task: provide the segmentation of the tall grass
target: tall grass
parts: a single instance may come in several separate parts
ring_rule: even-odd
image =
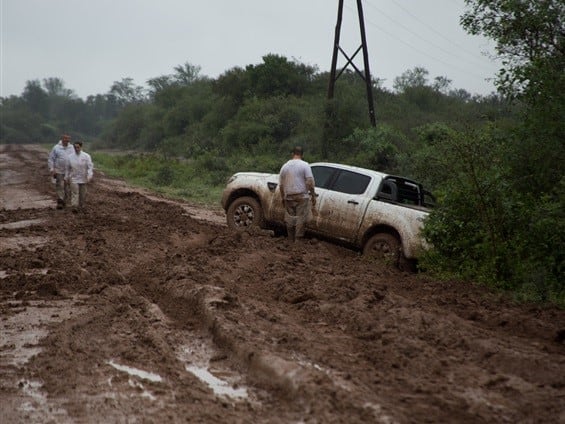
[[[146,188],[173,198],[178,198],[209,207],[219,207],[222,192],[228,179],[233,173],[241,171],[277,172],[282,163],[281,159],[271,157],[251,156],[224,158],[211,154],[206,154],[194,159],[165,159],[162,155],[146,153],[102,152],[91,153],[96,169],[100,170],[109,176],[122,179],[135,186]]]
[[[149,154],[143,154],[103,153],[97,152],[92,154],[93,159],[96,169],[100,170],[109,176],[122,179],[131,185],[146,188],[173,198],[178,198],[202,205],[219,207],[219,202],[223,185],[227,176],[219,175],[217,171],[202,172],[194,161],[166,160],[159,155]]]

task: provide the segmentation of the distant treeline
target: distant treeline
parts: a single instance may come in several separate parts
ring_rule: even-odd
[[[199,67],[187,63],[174,69],[174,74],[156,77],[147,81],[148,89],[138,86],[129,78],[114,82],[108,93],[79,98],[58,78],[28,81],[21,96],[2,98],[1,140],[14,143],[47,142],[56,141],[62,132],[68,132],[101,145],[155,152],[174,157],[192,157],[203,152],[230,154],[237,152],[286,154],[291,145],[303,144],[309,154],[322,158],[345,160],[363,152],[357,140],[359,130],[368,130],[370,126],[365,83],[356,73],[347,71],[338,79],[333,100],[327,100],[328,72],[321,73],[312,67],[272,54],[264,56],[261,64],[230,69],[216,79],[201,76]],[[447,77],[437,77],[429,82],[427,69],[416,68],[396,77],[393,91],[382,88],[378,81],[373,81],[376,114],[379,131],[388,133],[383,139],[401,151],[410,152],[418,138],[416,129],[426,124],[440,122],[461,127],[479,127],[486,122],[512,118],[512,110],[499,95],[474,96],[462,89],[452,89]]]

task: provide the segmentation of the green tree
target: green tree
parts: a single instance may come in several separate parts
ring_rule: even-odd
[[[118,118],[108,130],[107,136],[115,147],[134,148],[141,148],[140,141],[142,132],[146,124],[145,119],[145,109],[144,105],[131,104],[124,108],[121,112]]]
[[[414,69],[405,71],[402,75],[394,79],[393,87],[397,92],[401,93],[411,88],[424,87],[428,85],[428,79],[429,71],[422,67],[415,67]]]
[[[285,57],[273,54],[263,56],[263,63],[258,65],[248,65],[245,70],[249,76],[250,84],[250,88],[253,94],[259,97],[283,96],[290,95],[300,96],[305,95],[309,87],[309,84],[315,72],[315,68],[307,65],[289,61]]]
[[[428,127],[421,131],[424,147],[413,157],[430,180],[436,182],[440,196],[440,207],[430,215],[424,233],[433,246],[425,262],[434,269],[453,272],[457,275],[491,284],[511,291],[530,300],[565,302],[564,263],[565,233],[563,229],[563,194],[565,153],[562,121],[564,109],[564,67],[563,48],[565,3],[557,0],[524,1],[510,0],[465,0],[469,9],[460,21],[468,31],[474,34],[482,34],[495,40],[503,65],[498,76],[497,85],[501,93],[511,100],[521,119],[509,127],[507,119],[496,119],[496,113],[488,116],[489,123],[479,130],[454,131],[448,128]],[[495,99],[484,100],[483,107]]]
[[[419,67],[415,67],[414,69],[405,71],[401,76],[395,78],[393,87],[400,95],[401,99],[406,99],[407,103],[411,105],[417,106],[419,110],[412,110],[416,116],[429,111],[436,111],[440,110],[444,104],[442,101],[447,93],[451,82],[447,77],[436,77],[432,84],[428,83],[428,78],[429,72],[425,68]]]
[[[305,100],[291,96],[287,97],[280,96],[267,99],[254,99],[247,102],[230,121],[221,132],[224,147],[232,152],[239,150],[258,153],[272,152],[276,153],[288,151],[290,142],[286,142],[296,136],[296,130],[301,125],[305,108]]]
[[[149,91],[149,95],[153,98],[159,93],[165,90],[175,84],[173,76],[169,75],[163,75],[147,80],[147,82],[150,88]]]
[[[43,80],[43,85],[47,92],[48,96],[53,97],[73,98],[76,97],[73,90],[66,88],[63,80],[59,78],[51,77],[52,78],[47,78]]]
[[[434,184],[440,195],[441,207],[431,215],[425,229],[425,235],[434,247],[435,252],[444,258],[443,266],[455,270],[464,277],[497,282],[503,281],[509,272],[505,260],[509,254],[508,239],[512,232],[511,221],[515,218],[512,198],[516,195],[512,191],[506,178],[504,160],[505,154],[504,143],[497,142],[497,129],[493,127],[480,131],[459,132],[445,126],[432,125],[419,129],[426,148],[419,151],[413,159],[419,163],[428,180]]]
[[[481,34],[496,41],[496,51],[502,59],[503,66],[499,72],[497,84],[502,93],[511,98],[516,99],[524,104],[523,124],[516,130],[516,149],[511,153],[514,157],[513,165],[515,177],[521,183],[520,189],[534,193],[549,190],[559,181],[564,172],[565,156],[563,122],[565,111],[565,24],[565,3],[561,0],[518,1],[513,0],[465,0],[469,10],[462,16],[461,21],[465,29],[473,34]]]
[[[22,94],[22,98],[31,112],[37,113],[43,116],[47,115],[49,107],[49,103],[48,100],[49,96],[47,92],[43,89],[39,80],[34,80],[30,81],[27,81],[24,90]]]
[[[112,85],[110,91],[108,95],[114,99],[119,105],[124,106],[128,104],[142,103],[146,100],[146,96],[145,91],[142,86],[135,85],[132,78],[124,78],[119,81],[115,81]]]
[[[181,85],[190,85],[195,82],[201,79],[200,75],[201,67],[196,65],[193,65],[187,62],[185,64],[176,66],[174,69],[176,72],[174,76],[173,76],[176,82]]]
[[[379,124],[375,127],[370,127],[366,129],[358,129],[354,130],[353,134],[344,139],[342,146],[354,154],[353,164],[359,166],[376,170],[383,172],[395,173],[398,171],[399,159],[399,149],[397,146],[404,144],[404,136],[399,132],[393,128],[385,124]]]
[[[336,84],[333,99],[319,100],[324,106],[324,115],[323,134],[321,142],[321,154],[322,158],[336,161],[345,160],[349,155],[346,149],[342,147],[343,140],[354,132],[356,128],[364,129],[370,127],[370,122],[368,118],[368,110],[366,94],[366,86],[363,80],[354,72],[350,70],[346,70],[339,78],[339,84]]]
[[[3,98],[0,107],[0,143],[24,143],[41,140],[42,135],[42,125],[44,118],[38,113],[32,112],[28,106],[28,103],[21,97],[11,96],[8,98]]]
[[[235,67],[221,74],[212,84],[214,92],[221,97],[230,99],[232,103],[236,108],[242,105],[246,97],[249,96],[251,87],[248,73],[243,68]]]
[[[446,77],[442,76],[439,76],[434,78],[434,82],[432,86],[435,91],[440,92],[443,94],[448,94],[449,92],[450,86],[452,81]]]
[[[550,96],[554,83],[563,84],[563,63],[565,31],[564,25],[565,5],[561,0],[520,1],[516,0],[464,0],[469,9],[461,18],[462,26],[473,35],[481,34],[496,41],[496,51],[502,60],[503,66],[499,72],[498,86],[506,95],[526,97],[529,103],[535,104],[540,95]]]

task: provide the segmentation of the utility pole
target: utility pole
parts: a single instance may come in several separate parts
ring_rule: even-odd
[[[328,91],[328,99],[333,99],[334,93],[335,83],[339,77],[346,69],[350,65],[354,68],[358,75],[365,81],[367,94],[369,118],[372,126],[376,126],[375,114],[373,101],[372,84],[369,66],[368,53],[365,30],[363,12],[361,0],[357,0],[357,7],[361,39],[361,45],[350,58],[339,45],[340,40],[341,26],[343,11],[343,0],[339,0],[337,21],[335,29],[335,34],[334,45],[330,75],[330,79]],[[363,54],[364,72],[360,71],[353,61],[354,57],[362,50]],[[348,60],[339,73],[336,74],[338,51]]]

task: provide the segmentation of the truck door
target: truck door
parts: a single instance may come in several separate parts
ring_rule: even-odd
[[[369,176],[347,170],[337,169],[335,174],[327,185],[327,189],[317,189],[318,196],[317,205],[318,215],[311,223],[312,229],[322,234],[348,241],[354,241],[359,228],[363,219],[366,208],[372,197],[365,194],[371,180]]]

